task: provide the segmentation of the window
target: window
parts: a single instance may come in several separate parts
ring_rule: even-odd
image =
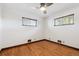
[[[74,14],[71,14],[69,15],[57,18],[54,19],[54,26],[59,26],[66,25],[70,25],[74,24]]]
[[[37,20],[24,17],[22,17],[22,25],[25,26],[37,26]]]

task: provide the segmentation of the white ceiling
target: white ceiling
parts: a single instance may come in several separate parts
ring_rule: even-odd
[[[68,9],[75,8],[73,7],[78,7],[79,5],[79,3],[55,3],[49,7],[48,6],[47,13],[48,14],[44,14],[38,9],[35,8],[40,6],[40,4],[38,3],[15,3],[17,4],[13,3],[6,4],[8,3],[4,4],[8,7],[10,7],[18,10],[19,11],[25,11],[25,13],[29,13],[35,15],[33,16],[40,17],[49,16],[50,14],[50,16],[55,13],[58,12]]]

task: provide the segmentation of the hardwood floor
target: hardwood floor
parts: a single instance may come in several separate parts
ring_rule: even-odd
[[[38,42],[30,44],[20,46],[12,48],[2,50],[0,53],[1,56],[79,56],[79,51],[68,47],[57,44],[49,42],[50,41],[42,41]]]

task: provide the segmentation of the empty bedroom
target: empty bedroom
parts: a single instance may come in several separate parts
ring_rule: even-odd
[[[0,3],[0,56],[79,56],[79,3]]]

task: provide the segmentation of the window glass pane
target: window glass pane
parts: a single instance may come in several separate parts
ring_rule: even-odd
[[[63,17],[64,22],[62,23],[65,24],[69,24],[69,17]]]
[[[72,15],[70,16],[69,17],[69,23],[72,24],[74,23],[74,16]]]

